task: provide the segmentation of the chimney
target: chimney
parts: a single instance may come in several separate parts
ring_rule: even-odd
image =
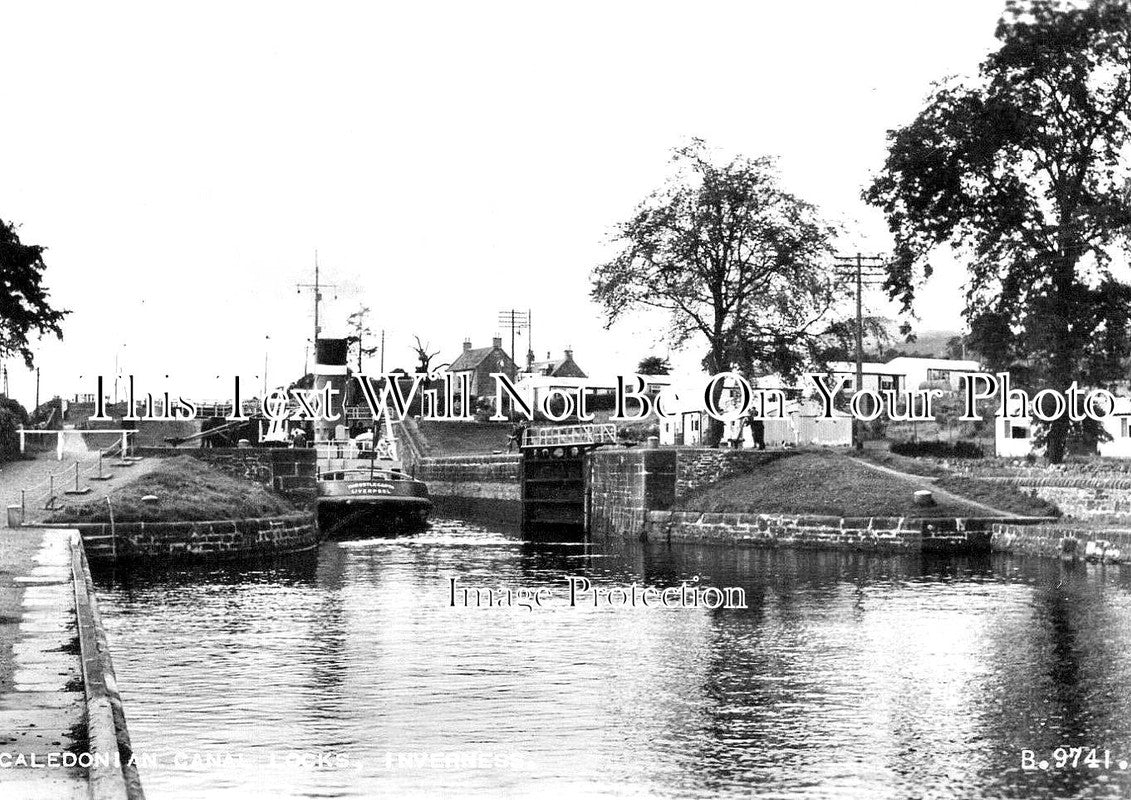
[[[472,345],[470,339],[465,339],[463,343],[463,348],[465,352],[471,350]]]
[[[572,360],[573,353],[572,349],[567,349],[563,352],[565,352],[565,356],[566,360]]]
[[[493,343],[493,347],[497,349],[501,349],[502,345],[502,337],[494,337],[492,341]]]

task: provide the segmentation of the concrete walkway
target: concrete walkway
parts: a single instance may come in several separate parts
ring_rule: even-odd
[[[62,766],[63,754],[86,752],[85,698],[78,646],[70,547],[72,531],[35,528],[0,528],[0,797],[31,799],[89,797],[86,769]],[[56,765],[51,767],[48,759],[56,759]]]
[[[56,475],[55,485],[61,501],[67,503],[84,503],[105,498],[109,494],[148,472],[160,463],[160,459],[147,458],[127,466],[116,466],[117,458],[104,460],[103,473],[114,476],[108,481],[95,481],[89,479],[92,474],[97,474],[97,452],[64,456],[63,460],[57,460],[53,452],[40,454],[33,460],[21,460],[0,464],[0,515],[4,514],[7,506],[21,504],[21,490],[26,490],[26,520],[29,524],[43,521],[52,513],[44,509],[44,502],[48,494],[49,476]],[[81,488],[91,488],[90,494],[70,496],[61,493],[74,487],[74,470],[77,463],[79,468]],[[0,525],[6,524],[6,519],[0,518]]]

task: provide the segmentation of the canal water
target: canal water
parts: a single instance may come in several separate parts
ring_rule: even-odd
[[[525,544],[510,532],[441,519],[418,536],[323,544],[317,554],[271,566],[100,578],[99,594],[135,749],[150,798],[450,796],[842,797],[875,799],[919,797],[1120,797],[1131,791],[1131,727],[1131,573],[1125,568],[1005,558],[925,560],[920,558],[629,543],[605,546]],[[747,609],[624,604],[617,588],[677,586],[742,588]],[[481,607],[452,605],[451,578],[462,588],[544,589],[542,607]],[[590,579],[601,602],[569,606],[568,576]],[[1022,768],[1024,750],[1049,768]]]

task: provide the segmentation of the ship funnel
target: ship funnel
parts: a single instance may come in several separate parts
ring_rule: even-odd
[[[316,361],[313,372],[315,390],[320,393],[327,384],[335,390],[330,406],[320,417],[337,417],[337,421],[330,421],[320,418],[314,422],[314,439],[316,444],[336,439],[335,431],[338,426],[349,428],[344,416],[344,398],[347,385],[347,369],[348,341],[343,338],[319,338],[316,342]]]

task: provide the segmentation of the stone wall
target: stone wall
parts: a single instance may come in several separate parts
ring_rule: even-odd
[[[676,498],[682,498],[698,489],[732,476],[752,471],[767,460],[767,454],[758,451],[697,448],[693,449],[673,449],[676,456]]]
[[[42,526],[79,530],[83,538],[86,555],[92,562],[137,561],[235,560],[279,555],[312,549],[317,546],[319,538],[314,516],[309,513],[276,517],[218,521],[118,523],[112,526],[108,523],[68,523]]]
[[[677,451],[670,449],[595,450],[589,457],[588,470],[589,502],[589,534],[604,537],[617,536],[637,537],[645,535],[648,510],[669,510],[674,502],[677,468]]]
[[[453,516],[473,520],[518,524],[521,520],[521,457],[517,454],[437,457],[419,459],[415,468],[415,477],[425,482],[434,505],[435,513],[442,516]]]
[[[909,520],[898,518],[848,518],[816,516],[744,513],[715,513],[692,511],[650,511],[647,515],[647,539],[668,542],[689,542],[755,546],[913,553],[928,552],[976,552],[989,550],[991,520],[957,519]]]
[[[1086,474],[1053,473],[1003,477],[988,477],[970,476],[982,481],[1006,484],[1055,504],[1064,515],[1083,520],[1094,520],[1100,518],[1131,518],[1131,477],[1121,477]]]
[[[1082,559],[1122,563],[1131,563],[1131,530],[1090,530],[1058,525],[1027,526],[1004,523],[992,525],[991,547],[994,551],[1021,554],[1063,558],[1073,560]]]
[[[259,447],[237,448],[215,448],[204,447],[187,450],[176,448],[138,448],[139,455],[168,457],[186,455],[199,459],[234,477],[255,481],[299,504],[311,504],[317,494],[316,471],[316,451],[312,448],[271,448]]]

